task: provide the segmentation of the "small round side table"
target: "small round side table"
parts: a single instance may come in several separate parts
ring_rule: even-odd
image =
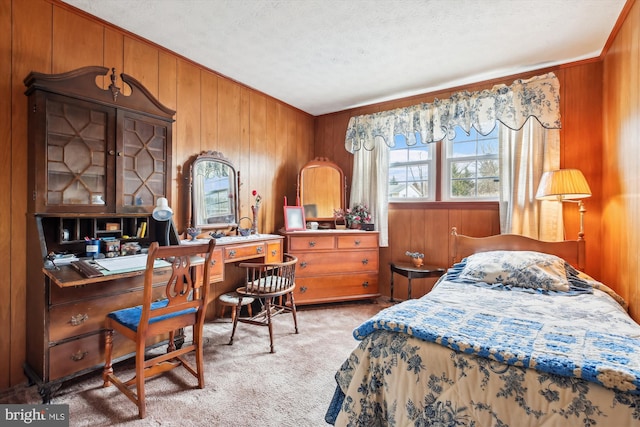
[[[390,285],[390,301],[394,302],[393,294],[394,292],[394,272],[408,278],[408,299],[411,299],[411,280],[414,278],[438,277],[445,273],[445,269],[437,266],[429,265],[423,265],[419,267],[414,266],[412,263],[404,262],[391,262],[390,265],[391,272]]]

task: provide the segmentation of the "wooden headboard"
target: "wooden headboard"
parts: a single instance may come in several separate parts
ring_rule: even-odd
[[[451,254],[452,264],[460,261],[465,257],[474,253],[496,250],[523,250],[534,251],[552,254],[562,258],[579,270],[584,271],[585,263],[585,240],[550,242],[542,241],[519,235],[511,234],[505,234],[479,238],[471,237],[457,234],[457,228],[453,227],[451,233]]]

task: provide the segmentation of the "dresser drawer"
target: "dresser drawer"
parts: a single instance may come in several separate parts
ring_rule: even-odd
[[[363,234],[350,235],[346,236],[337,236],[337,245],[338,249],[347,249],[370,248],[378,248],[378,235],[376,234],[372,235],[363,233]]]
[[[296,270],[296,277],[305,277],[317,275],[342,273],[353,272],[378,272],[378,249],[371,250],[334,252],[312,253],[294,253],[298,258],[298,262]]]
[[[366,273],[364,274],[338,275],[318,277],[302,278],[296,278],[296,288],[294,291],[294,296],[296,304],[305,304],[335,301],[342,301],[350,299],[374,298],[379,296],[378,289],[378,273]]]
[[[224,247],[224,257],[226,262],[238,260],[252,259],[256,257],[256,255],[266,256],[266,246],[264,242],[251,244],[241,245],[237,245],[233,247]]]
[[[297,251],[335,249],[335,238],[332,236],[324,236],[312,235],[306,236],[303,235],[290,237],[288,252]]]
[[[128,292],[118,295],[102,298],[80,301],[76,303],[55,306],[50,309],[50,317],[49,341],[53,342],[79,335],[97,331],[104,328],[106,316],[109,312],[120,309],[142,304],[142,290],[132,292]],[[165,290],[163,286],[155,287],[153,299],[158,299],[162,298]]]

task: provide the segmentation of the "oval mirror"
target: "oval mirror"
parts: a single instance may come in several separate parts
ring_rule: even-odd
[[[334,210],[344,209],[345,191],[345,184],[343,172],[339,166],[325,158],[319,157],[308,163],[301,169],[298,180],[300,204],[304,207],[306,221],[334,221]]]
[[[188,222],[188,226],[203,229],[220,229],[232,227],[236,227],[238,222],[238,180],[237,173],[232,163],[219,152],[215,151],[206,151],[197,156],[191,165],[190,174],[192,216]]]

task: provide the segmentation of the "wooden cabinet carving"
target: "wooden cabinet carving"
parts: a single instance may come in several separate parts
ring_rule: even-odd
[[[295,301],[297,305],[312,304],[363,299],[374,299],[380,296],[378,289],[379,248],[378,243],[378,232],[352,231],[337,231],[323,230],[315,232],[307,231],[285,233],[286,252],[297,257]]]

